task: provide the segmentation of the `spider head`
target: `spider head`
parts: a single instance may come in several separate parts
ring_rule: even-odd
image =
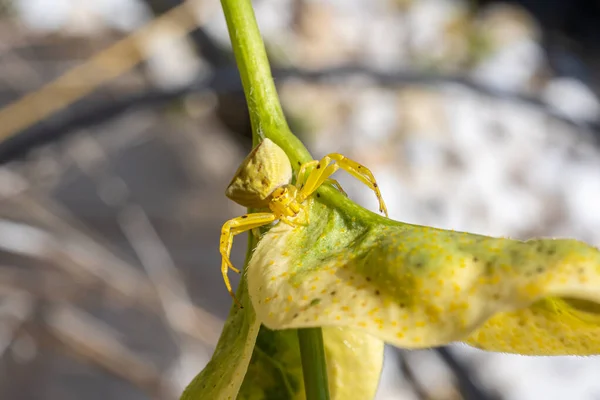
[[[295,216],[299,211],[299,206],[296,200],[298,190],[294,185],[286,184],[275,189],[271,195],[271,199],[268,207],[277,215],[281,215],[289,217]]]

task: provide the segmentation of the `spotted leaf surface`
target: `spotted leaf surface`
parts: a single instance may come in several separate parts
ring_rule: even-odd
[[[269,328],[280,329],[322,326],[341,326],[361,330],[399,347],[416,348],[440,345],[455,341],[464,341],[484,349],[525,354],[600,354],[600,337],[598,329],[600,294],[600,252],[596,248],[574,240],[539,239],[524,242],[405,224],[381,218],[351,205],[347,199],[336,200],[338,204],[326,203],[323,198],[310,204],[310,224],[293,228],[283,224],[276,225],[261,240],[248,266],[249,293],[259,319]]]

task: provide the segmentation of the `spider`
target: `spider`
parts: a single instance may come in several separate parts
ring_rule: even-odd
[[[240,269],[235,268],[230,260],[230,253],[235,235],[266,225],[278,220],[291,226],[296,226],[308,223],[308,215],[304,211],[306,206],[304,202],[324,183],[329,183],[345,194],[340,184],[329,177],[340,168],[357,178],[375,192],[379,202],[379,210],[387,217],[387,209],[373,175],[368,168],[337,153],[330,153],[319,161],[313,160],[300,165],[295,185],[291,184],[292,170],[289,159],[283,150],[266,137],[245,159],[226,190],[226,196],[244,207],[271,210],[267,212],[260,212],[243,215],[225,222],[222,228],[219,247],[222,258],[221,272],[228,291],[237,305],[243,307],[234,295],[227,273],[229,268],[240,274]],[[307,170],[312,167],[312,171],[307,174]]]

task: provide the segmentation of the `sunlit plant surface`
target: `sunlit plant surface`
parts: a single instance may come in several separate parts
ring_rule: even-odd
[[[302,144],[289,132],[278,101],[249,0],[222,0],[252,119],[255,146],[268,146],[254,151],[236,173],[227,196],[251,208],[246,215],[226,223],[221,239],[224,276],[231,267],[228,256],[234,234],[251,229],[247,260],[231,311],[212,360],[187,388],[181,399],[300,399],[304,398],[373,399],[383,360],[383,342],[406,348],[430,347],[461,341],[485,350],[534,355],[588,355],[600,353],[600,251],[590,245],[571,239],[542,239],[526,241],[490,237],[402,223],[363,209],[347,198],[325,170],[335,164],[356,176],[379,195],[375,180],[366,175],[366,167],[341,157],[314,162]],[[326,369],[322,368],[319,342],[303,339],[303,328],[317,328],[318,339],[322,328]]]

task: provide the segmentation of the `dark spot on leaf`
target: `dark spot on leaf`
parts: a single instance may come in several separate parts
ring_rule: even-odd
[[[360,165],[359,164],[358,169],[361,169],[362,167],[362,165]]]
[[[556,252],[556,250],[554,249],[549,249],[547,252],[548,255],[554,255]]]
[[[477,257],[474,257],[473,260],[474,262],[478,262],[479,261]]]
[[[337,292],[335,291],[334,291],[330,292],[331,297],[332,296],[335,296]]]
[[[380,295],[380,291],[378,290],[376,290],[375,293],[376,295]]]
[[[366,279],[369,283],[371,280],[371,278],[370,277],[366,277]]]
[[[316,169],[320,169],[321,167],[321,166],[319,163],[316,168]]]
[[[377,183],[375,183],[373,184],[374,188],[377,188],[378,187]]]
[[[248,215],[243,215],[242,217],[243,219],[248,218]]]
[[[404,303],[400,303],[399,305],[401,308],[405,308],[405,304]]]
[[[297,162],[299,166],[300,166],[303,164],[299,161]]]
[[[538,266],[536,270],[536,271],[538,274],[543,272],[544,270],[545,269],[541,266]]]
[[[295,313],[293,317],[294,319],[298,317],[299,314],[297,313],[296,314]]]
[[[316,298],[312,300],[311,299],[310,306],[313,306],[319,304],[321,300],[320,298]]]
[[[315,195],[319,198],[320,198],[320,194],[318,193]]]

